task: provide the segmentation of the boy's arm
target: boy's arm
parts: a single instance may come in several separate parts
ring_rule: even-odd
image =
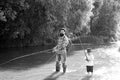
[[[88,59],[88,56],[86,52],[84,52],[85,54],[86,59]]]
[[[91,59],[94,60],[94,56],[92,55]]]
[[[85,58],[86,61],[89,61],[88,58]]]
[[[85,60],[88,61],[89,61],[87,54],[85,52]]]

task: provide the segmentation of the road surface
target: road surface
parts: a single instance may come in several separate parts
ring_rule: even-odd
[[[106,47],[94,48],[92,51],[95,57],[94,73],[92,77],[86,75],[85,61],[84,58],[84,51],[82,50],[75,50],[68,54],[67,64],[68,66],[66,74],[62,73],[62,69],[59,73],[55,73],[55,58],[54,54],[47,53],[39,54],[23,58],[16,60],[2,66],[0,66],[0,80],[120,80],[120,68],[119,70],[120,64],[120,54],[118,48],[120,46],[113,46],[111,47]],[[48,55],[50,56],[47,56]]]

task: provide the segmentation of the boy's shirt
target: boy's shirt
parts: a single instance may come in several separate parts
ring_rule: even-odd
[[[87,55],[89,54],[85,55],[88,57],[86,58],[87,57],[84,58],[89,60],[87,61],[86,59],[86,66],[93,66],[94,64],[94,56],[92,55]]]

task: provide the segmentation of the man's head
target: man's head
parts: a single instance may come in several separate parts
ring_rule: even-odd
[[[60,28],[60,37],[64,36],[66,31],[63,27],[61,30]]]

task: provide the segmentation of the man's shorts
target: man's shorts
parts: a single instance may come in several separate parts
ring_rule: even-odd
[[[56,54],[56,60],[57,62],[61,61],[63,63],[67,62],[66,61],[67,54],[66,53],[64,54]]]
[[[86,66],[87,70],[87,72],[93,72],[93,66]]]

